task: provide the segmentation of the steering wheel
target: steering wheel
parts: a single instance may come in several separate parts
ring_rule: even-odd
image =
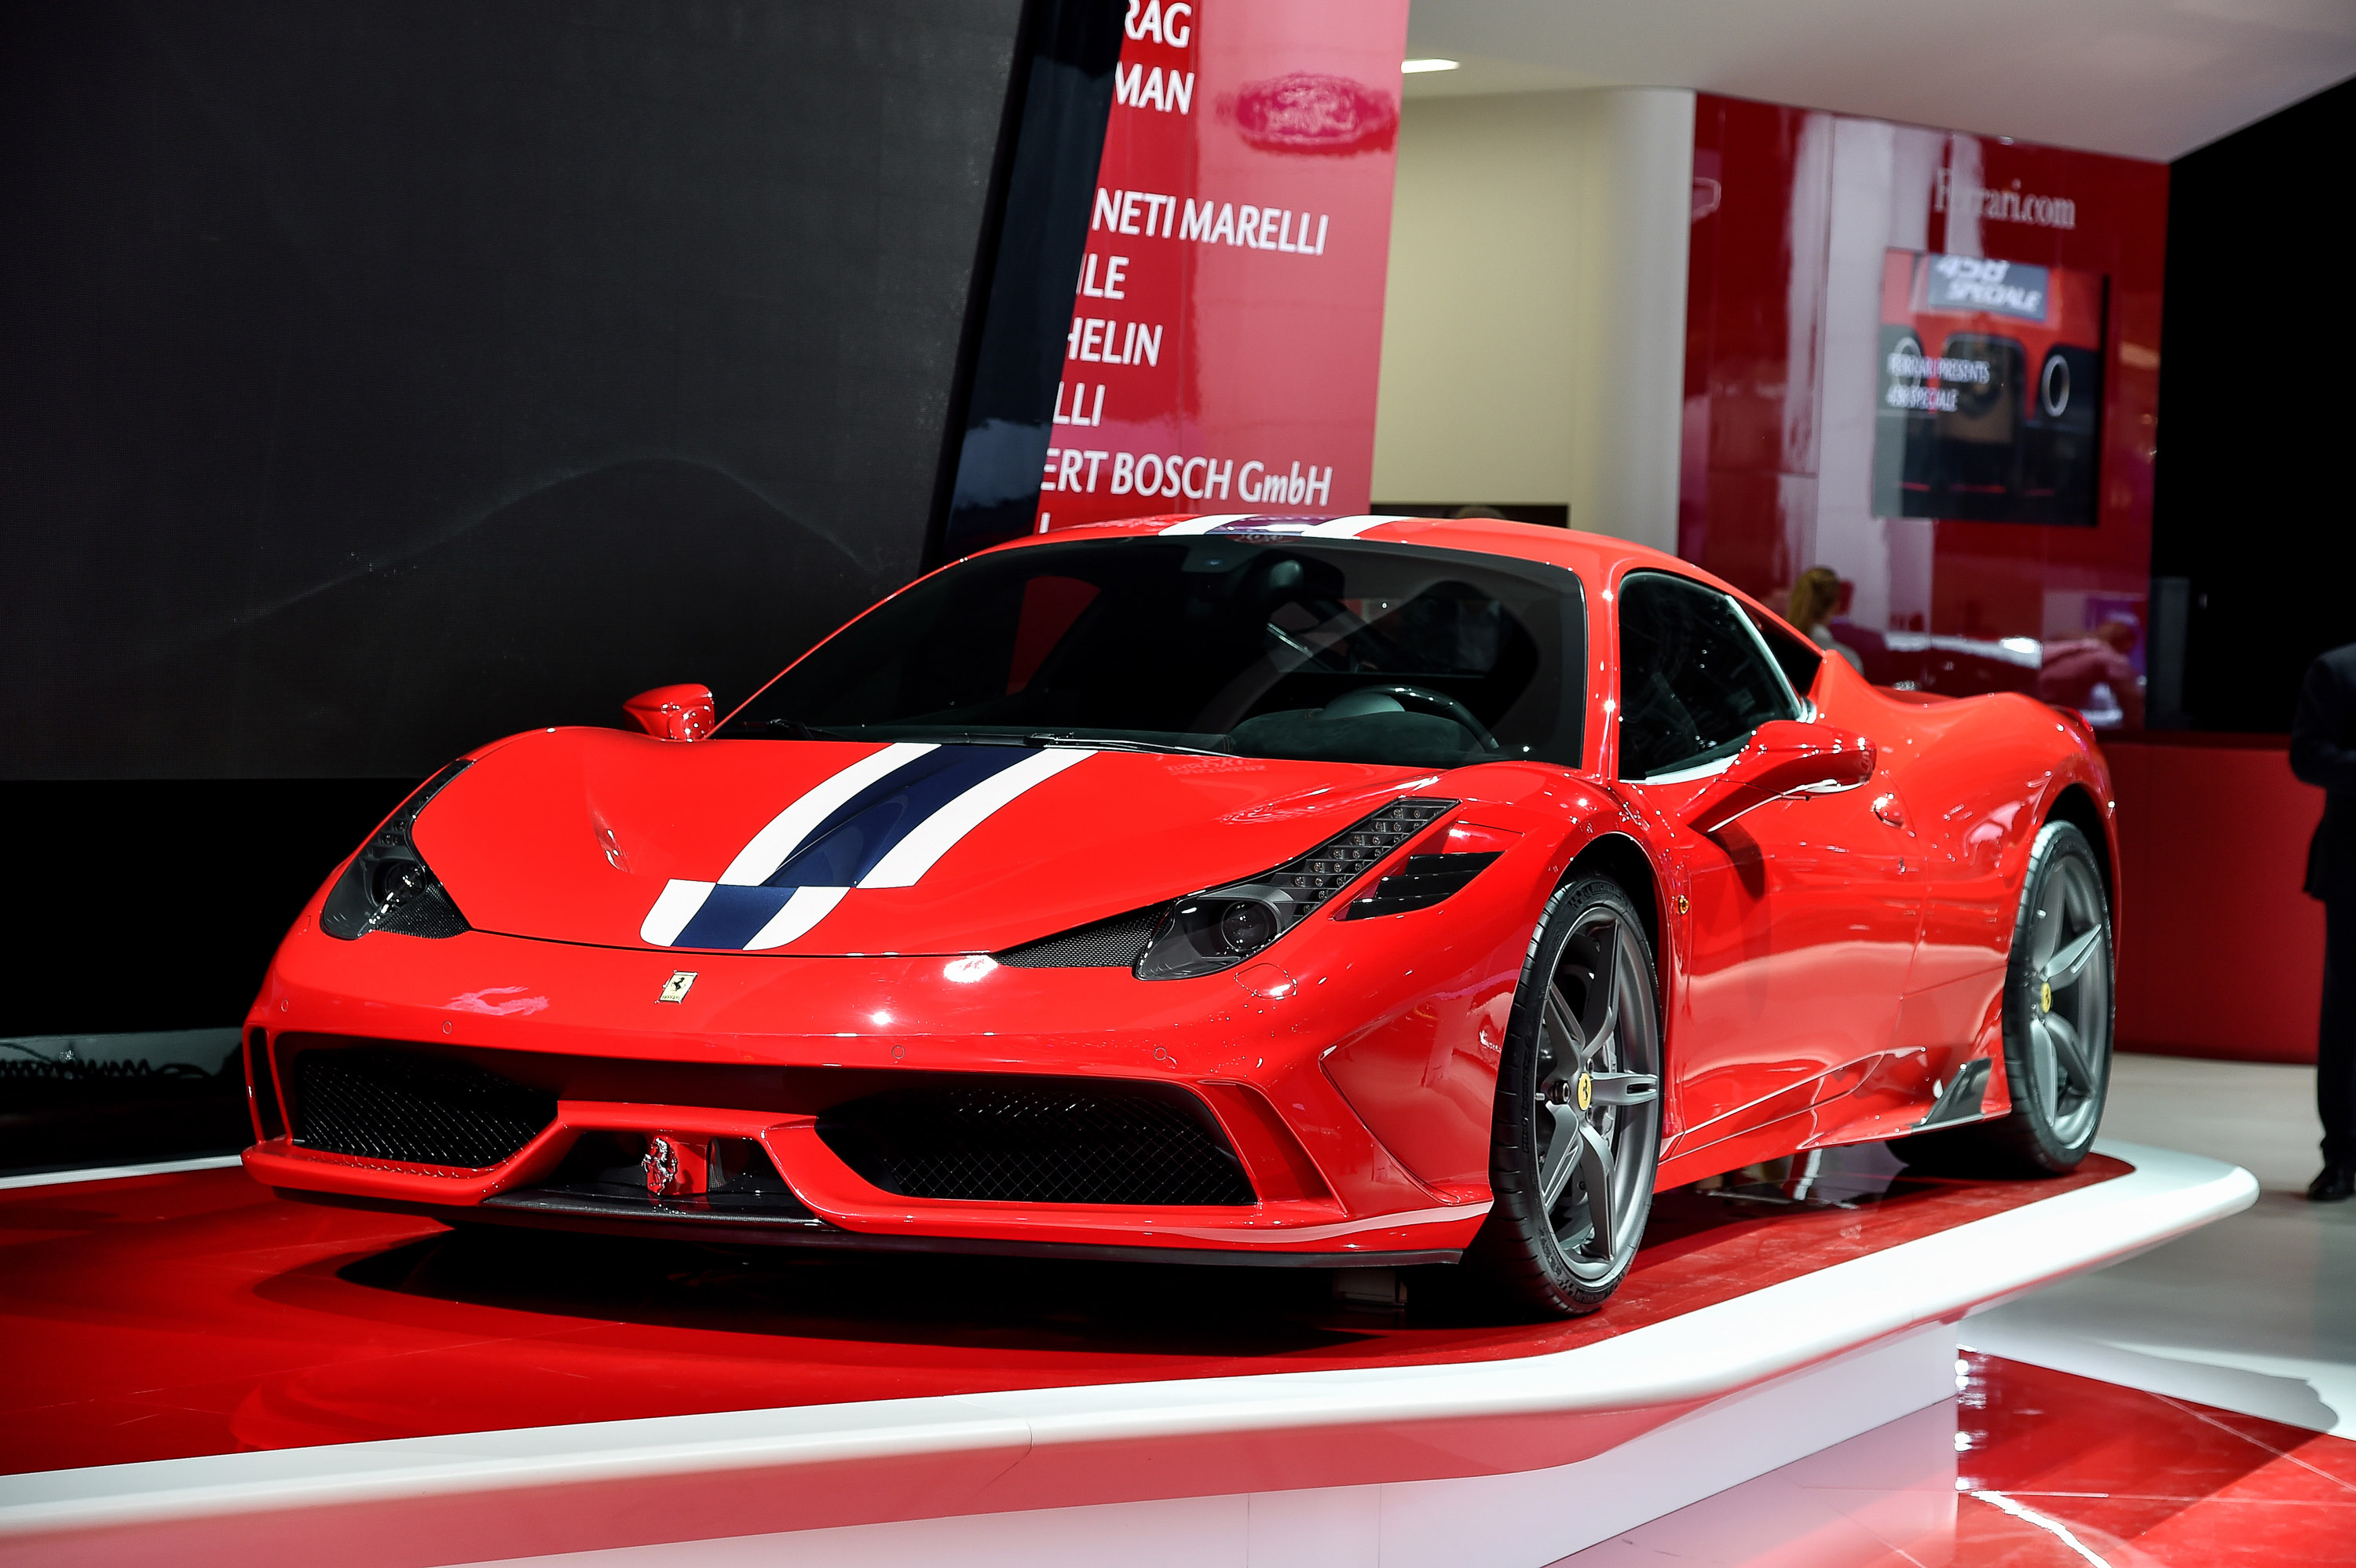
[[[1413,685],[1393,684],[1360,688],[1333,700],[1321,710],[1321,716],[1331,719],[1357,717],[1388,711],[1419,711],[1449,720],[1472,734],[1486,752],[1501,751],[1500,741],[1462,702],[1447,695]]]

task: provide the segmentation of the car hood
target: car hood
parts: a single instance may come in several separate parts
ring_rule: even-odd
[[[1433,783],[1430,771],[1355,764],[1060,749],[748,740],[673,742],[616,731],[537,731],[491,749],[436,795],[416,822],[413,841],[474,928],[498,933],[604,945],[759,951],[798,955],[991,952],[1272,868],[1308,850],[1390,800]]]

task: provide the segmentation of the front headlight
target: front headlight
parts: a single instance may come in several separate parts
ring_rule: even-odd
[[[378,930],[431,938],[451,937],[470,929],[463,914],[414,847],[412,831],[418,816],[437,793],[470,763],[462,760],[444,768],[417,790],[359,851],[331,889],[322,909],[320,926],[330,936],[350,941]]]
[[[1162,919],[1134,968],[1139,979],[1158,980],[1194,977],[1226,970],[1266,947],[1457,804],[1454,800],[1408,797],[1395,801],[1307,854],[1258,877],[1200,892],[1177,901]]]

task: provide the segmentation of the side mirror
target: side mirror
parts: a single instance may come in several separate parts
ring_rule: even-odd
[[[630,699],[624,705],[625,712],[647,733],[666,741],[692,741],[709,737],[716,726],[716,704],[709,688],[692,683],[658,687]]]
[[[1792,795],[1841,792],[1865,784],[1873,774],[1877,750],[1869,739],[1825,725],[1776,720],[1762,725],[1730,766],[1697,796],[1687,813],[1689,826],[1704,835],[1713,834],[1756,807]]]

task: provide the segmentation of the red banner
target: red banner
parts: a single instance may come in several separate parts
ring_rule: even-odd
[[[1407,0],[1131,0],[1036,523],[1040,530],[1153,512],[1363,511],[1368,504]]]

